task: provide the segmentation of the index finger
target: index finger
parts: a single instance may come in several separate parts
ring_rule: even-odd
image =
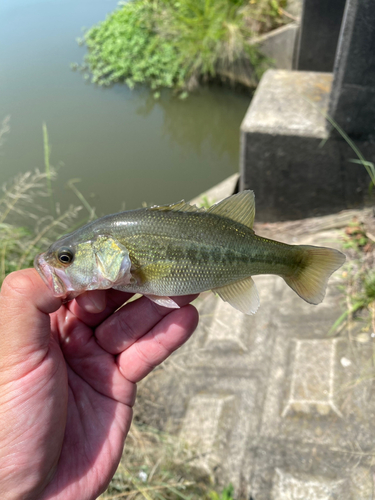
[[[133,294],[119,291],[114,289],[108,289],[106,290],[98,290],[85,292],[85,293],[67,304],[67,308],[79,319],[87,325],[91,327],[95,327],[101,323],[132,297]],[[88,305],[92,299],[94,303],[91,308]]]

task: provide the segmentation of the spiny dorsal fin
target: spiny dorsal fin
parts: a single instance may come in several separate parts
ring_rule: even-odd
[[[238,222],[248,227],[252,228],[255,216],[255,199],[254,192],[250,190],[247,190],[229,197],[210,207],[207,211],[209,213],[222,216]]]
[[[174,204],[169,205],[157,206],[157,205],[150,207],[151,210],[160,211],[170,211],[191,212],[202,212],[206,210],[203,208],[199,208],[195,205],[191,205],[183,200],[179,202]]]
[[[252,278],[250,277],[243,280],[218,288],[212,289],[212,291],[218,294],[222,300],[229,303],[234,308],[248,315],[254,314],[258,310],[260,302],[256,286]]]

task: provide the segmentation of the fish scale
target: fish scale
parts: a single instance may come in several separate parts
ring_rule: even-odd
[[[170,263],[168,276],[161,275],[163,271],[154,273],[146,283],[137,283],[137,291],[164,296],[167,292],[172,295],[182,295],[196,293],[242,279],[252,274],[258,274],[263,272],[264,254],[260,253],[263,262],[256,258],[257,251],[251,252],[254,245],[254,234],[252,230],[239,224],[226,224],[217,216],[204,213],[199,213],[190,219],[188,228],[184,230],[184,239],[179,236],[181,225],[185,218],[183,213],[156,212],[151,220],[145,213],[132,214],[139,219],[139,226],[127,228],[128,224],[122,231],[121,225],[117,225],[114,234],[117,239],[128,249],[131,260],[137,263],[136,270],[158,262]],[[202,242],[198,231],[203,224],[208,224],[211,229],[210,242]],[[144,230],[147,235],[147,241],[138,241],[137,234],[143,222],[143,216],[149,224]],[[136,232],[135,238],[132,231]]]

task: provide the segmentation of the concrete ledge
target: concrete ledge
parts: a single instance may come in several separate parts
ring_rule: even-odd
[[[319,111],[326,112],[333,78],[331,73],[323,73],[277,70],[268,70],[263,77],[242,123],[241,128],[242,133],[262,133],[280,135],[312,137],[322,139],[326,137],[326,121],[324,117]]]

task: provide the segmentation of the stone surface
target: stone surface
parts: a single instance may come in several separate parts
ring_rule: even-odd
[[[357,206],[363,206],[368,197],[369,178],[364,168],[348,161],[356,155],[342,138],[330,138],[327,130],[325,116],[327,109],[332,82],[332,74],[326,73],[268,70],[263,77],[241,126],[241,151],[240,168],[241,174],[240,189],[253,189],[256,195],[257,211],[257,219],[265,221],[298,219],[315,215],[321,215]],[[358,145],[367,159],[371,161],[375,154],[375,143],[368,141]]]
[[[340,36],[338,51],[334,71],[335,78],[333,83],[329,113],[348,134],[360,138],[375,137],[375,131],[375,28],[375,12],[373,0],[347,0],[342,29]]]
[[[180,438],[196,451],[197,457],[194,465],[205,468],[209,473],[213,467],[217,466],[220,462],[220,454],[218,453],[221,447],[220,439],[226,438],[222,431],[227,426],[225,421],[230,418],[230,414],[233,410],[235,395],[216,394],[199,394],[195,396],[189,401],[189,405],[184,418],[183,426],[180,433]]]
[[[272,500],[352,500],[346,479],[336,480],[329,478],[317,477],[300,474],[292,474],[276,468],[276,476],[274,482],[272,493]]]
[[[340,30],[345,4],[345,0],[304,0],[298,45],[296,63],[295,68],[299,70],[323,72],[332,72],[333,70]]]
[[[292,369],[289,392],[285,407],[282,412],[282,416],[297,414],[304,414],[309,415],[313,414],[325,416],[332,412],[342,418],[342,413],[338,408],[335,398],[336,391],[334,386],[336,349],[337,340],[319,340],[313,339],[305,340],[295,339],[293,358],[291,361]]]
[[[288,0],[287,3],[287,7],[286,5],[287,12],[299,21],[299,20],[301,16],[303,5],[303,0]]]
[[[354,335],[343,330],[339,337],[328,337],[328,331],[343,311],[342,270],[331,277],[325,301],[317,306],[309,305],[299,298],[278,276],[254,276],[262,305],[255,316],[242,315],[212,294],[203,294],[196,302],[201,317],[198,329],[186,345],[174,355],[156,377],[157,383],[158,405],[165,410],[165,429],[178,435],[197,450],[196,466],[214,473],[224,487],[230,482],[236,487],[236,498],[243,500],[361,500],[370,500],[372,493],[372,466],[375,453],[375,404],[373,376],[369,375],[373,353],[373,340],[369,334],[363,342],[356,342]],[[312,244],[338,247],[343,225],[347,224],[353,215],[371,217],[370,210],[365,212],[356,211],[309,220],[270,224],[256,224],[255,233],[290,243]]]
[[[320,111],[326,112],[332,83],[332,74],[319,74],[312,72],[307,72],[275,70],[269,70],[264,75],[241,126],[242,131],[251,132],[281,134],[285,136],[295,135],[308,137],[313,136],[319,139],[324,139],[326,131],[325,120]]]

